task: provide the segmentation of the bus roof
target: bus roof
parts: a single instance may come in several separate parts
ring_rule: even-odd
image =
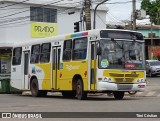
[[[94,31],[94,33],[98,33],[100,30],[88,30],[90,31],[85,31],[74,33],[65,34],[61,35],[55,36],[44,38],[31,39],[31,40],[20,42],[16,42],[14,43],[14,47],[23,46],[27,46],[28,45],[29,46],[30,45],[42,43],[53,42],[62,41],[73,38],[74,37],[74,38],[79,37],[80,37],[80,33],[82,35],[81,33],[92,33],[92,31]],[[72,35],[77,35],[77,36],[73,36],[72,38]],[[70,34],[70,38],[69,36]]]
[[[14,43],[0,43],[0,48],[7,48],[5,47],[12,48],[14,44]]]
[[[62,35],[54,36],[45,38],[41,38],[33,39],[26,41],[28,40],[21,42],[15,42],[13,45],[13,47],[26,46],[37,44],[51,42],[63,41],[68,39],[77,38],[81,36],[83,36],[83,34],[86,35],[86,34],[90,36],[98,36],[100,31],[102,30],[115,31],[120,31],[129,32],[133,32],[140,33],[140,32],[128,30],[118,29],[95,29],[93,30],[83,31],[75,33],[64,34]]]

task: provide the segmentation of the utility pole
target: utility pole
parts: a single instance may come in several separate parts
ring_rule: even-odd
[[[153,28],[152,17],[150,17],[151,27],[150,29],[151,33],[151,47],[153,44]]]
[[[132,22],[133,20],[132,30],[136,30],[136,0],[132,0]]]
[[[90,13],[91,0],[85,0],[85,9],[84,7],[85,14],[86,28],[86,30],[91,30],[91,11]]]

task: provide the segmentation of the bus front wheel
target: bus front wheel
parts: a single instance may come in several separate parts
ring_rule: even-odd
[[[34,78],[31,82],[30,87],[31,93],[33,97],[37,97],[40,96],[40,90],[39,92],[38,82],[36,78]]]
[[[76,87],[76,91],[77,97],[79,100],[83,100],[87,98],[87,92],[85,92],[83,87],[83,83],[81,79],[78,79]]]
[[[116,100],[120,100],[123,99],[124,95],[124,92],[122,91],[116,91],[114,92],[113,93],[113,94]]]

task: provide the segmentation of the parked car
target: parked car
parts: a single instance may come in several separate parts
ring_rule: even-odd
[[[146,74],[150,76],[150,77],[155,76],[159,74],[160,74],[160,61],[158,60],[146,60]]]

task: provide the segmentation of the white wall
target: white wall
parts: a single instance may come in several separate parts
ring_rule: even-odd
[[[0,10],[0,39],[0,43],[9,42],[11,43],[12,42],[25,40],[29,40],[30,38],[30,18],[26,19],[21,17],[25,17],[30,16],[30,9],[28,5],[17,4],[17,5],[12,6],[8,7],[4,7],[4,9]],[[0,4],[0,8],[1,7],[13,4],[14,3],[3,3],[5,4]],[[18,18],[18,20],[14,20]],[[20,13],[19,14],[15,14],[18,13]],[[21,13],[18,12],[23,12]],[[16,15],[13,15],[14,14]]]
[[[30,16],[30,6],[26,4],[19,4],[9,7],[6,8],[8,9],[0,10],[0,43],[9,43],[13,42],[26,41],[35,38],[31,38],[30,33],[30,18],[24,19],[17,21],[5,23],[9,20],[10,20],[21,17],[25,17]],[[61,10],[60,14],[58,13],[57,19],[58,23],[58,34],[65,34],[74,32],[74,22],[76,22],[80,20],[80,10],[79,10],[74,13],[76,14],[69,15],[65,11],[63,14]],[[105,22],[106,20],[106,12],[104,11],[100,11],[102,12],[97,11],[96,22],[96,28],[106,28]],[[5,4],[0,4],[0,7],[6,6],[14,3],[3,3]],[[93,26],[93,10],[91,15],[92,17],[92,28]],[[14,13],[19,13],[17,12],[22,12],[22,13],[18,14],[16,14]],[[16,15],[11,16],[11,14],[14,14]],[[25,11],[27,12],[23,12],[21,11]],[[36,37],[35,39],[37,39]],[[13,9],[14,8],[16,9]],[[6,17],[7,16],[9,17]]]
[[[96,28],[94,29],[106,29],[106,16],[107,12],[103,11],[97,11],[96,14],[96,18],[95,16],[96,20],[95,18],[96,24]],[[91,14],[92,18],[91,16],[91,20],[92,28],[93,26],[94,13],[92,10]]]
[[[62,14],[58,14],[57,18],[58,24],[58,34],[60,34],[73,33],[74,31],[74,22],[76,22],[80,20],[80,14],[76,11],[74,14],[70,15],[67,14],[69,13]]]
[[[69,33],[73,33],[74,31],[74,22],[80,21],[80,11],[76,11],[74,14],[70,15],[69,16],[66,12],[66,14],[62,14],[58,15],[58,33],[60,34]],[[104,11],[97,11],[96,18],[96,29],[101,29],[99,28],[105,29],[106,27],[106,12]],[[91,11],[91,26],[93,30],[93,23],[94,13],[95,12]]]

